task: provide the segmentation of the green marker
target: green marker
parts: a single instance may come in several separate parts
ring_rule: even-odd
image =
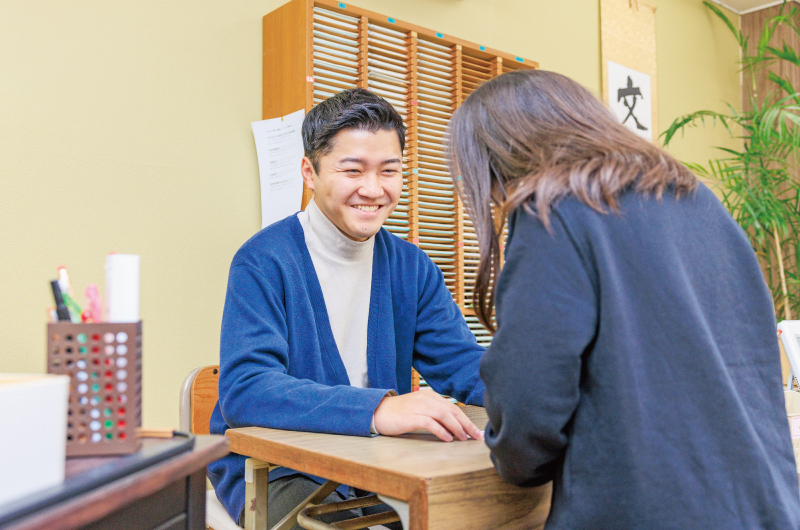
[[[82,310],[79,304],[66,292],[62,292],[62,296],[65,304],[70,314],[70,318],[71,322],[76,323],[80,323]]]
[[[66,305],[70,315],[71,322],[76,323],[80,323],[82,310],[80,306],[70,294],[71,288],[68,274],[65,267],[63,265],[58,268],[58,282],[64,303]]]

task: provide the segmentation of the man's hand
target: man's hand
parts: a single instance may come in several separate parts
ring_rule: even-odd
[[[454,436],[462,441],[467,439],[467,435],[477,439],[482,439],[482,435],[475,425],[471,422],[459,407],[429,389],[423,390],[402,395],[384,397],[374,413],[374,418],[375,429],[382,435],[399,435],[418,429],[427,430],[442,440],[447,442],[452,441]]]

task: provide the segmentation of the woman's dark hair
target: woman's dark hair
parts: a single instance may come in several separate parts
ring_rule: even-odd
[[[376,132],[380,130],[394,130],[397,134],[401,150],[405,147],[405,127],[403,120],[394,108],[383,98],[363,88],[357,88],[343,91],[321,102],[306,115],[302,125],[302,135],[305,155],[310,159],[315,171],[319,170],[318,165],[319,157],[328,154],[332,149],[332,139],[340,130],[355,129]]]
[[[479,321],[492,333],[495,329],[492,319],[497,278],[500,262],[500,242],[504,220],[507,214],[522,205],[529,214],[538,216],[549,230],[551,208],[561,198],[570,194],[599,212],[617,211],[617,196],[631,185],[637,192],[659,196],[669,187],[678,195],[696,189],[697,178],[686,168],[661,149],[625,128],[587,89],[563,75],[539,70],[523,70],[504,74],[485,83],[469,96],[454,114],[449,125],[448,155],[455,186],[459,191],[476,231],[480,256],[472,303]]]

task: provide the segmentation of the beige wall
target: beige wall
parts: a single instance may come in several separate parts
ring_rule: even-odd
[[[217,362],[219,329],[229,261],[237,248],[260,227],[259,187],[255,152],[249,123],[261,117],[261,16],[281,4],[281,0],[192,0],[117,2],[81,0],[70,2],[6,0],[0,18],[0,358],[0,371],[43,372],[46,308],[52,304],[48,283],[61,263],[69,268],[77,294],[90,282],[104,283],[103,261],[109,251],[142,255],[141,315],[144,321],[144,421],[147,426],[177,426],[179,383],[193,367]],[[405,0],[359,0],[356,5],[539,61],[542,67],[566,73],[599,94],[599,8],[596,0]],[[661,128],[681,113],[739,100],[735,42],[696,0],[659,0],[657,14]],[[721,135],[694,133],[673,150],[681,157],[699,161],[712,156],[708,146],[723,142]]]
[[[659,101],[659,126],[662,132],[667,129],[675,118],[697,110],[727,111],[726,102],[734,105],[737,109],[741,107],[739,60],[739,50],[733,35],[719,19],[698,0],[649,0],[657,6],[656,18]],[[682,161],[702,163],[720,155],[713,147],[739,148],[741,143],[730,139],[721,127],[714,128],[710,122],[705,127],[689,130],[683,138],[679,136],[669,150]],[[738,28],[740,17],[726,11]]]

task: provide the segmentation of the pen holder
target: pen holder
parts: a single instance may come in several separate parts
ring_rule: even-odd
[[[48,324],[47,357],[48,373],[70,375],[66,456],[79,456],[123,454],[133,453],[139,449],[138,429],[141,425],[141,369],[142,322],[132,323],[80,323],[60,322]]]

